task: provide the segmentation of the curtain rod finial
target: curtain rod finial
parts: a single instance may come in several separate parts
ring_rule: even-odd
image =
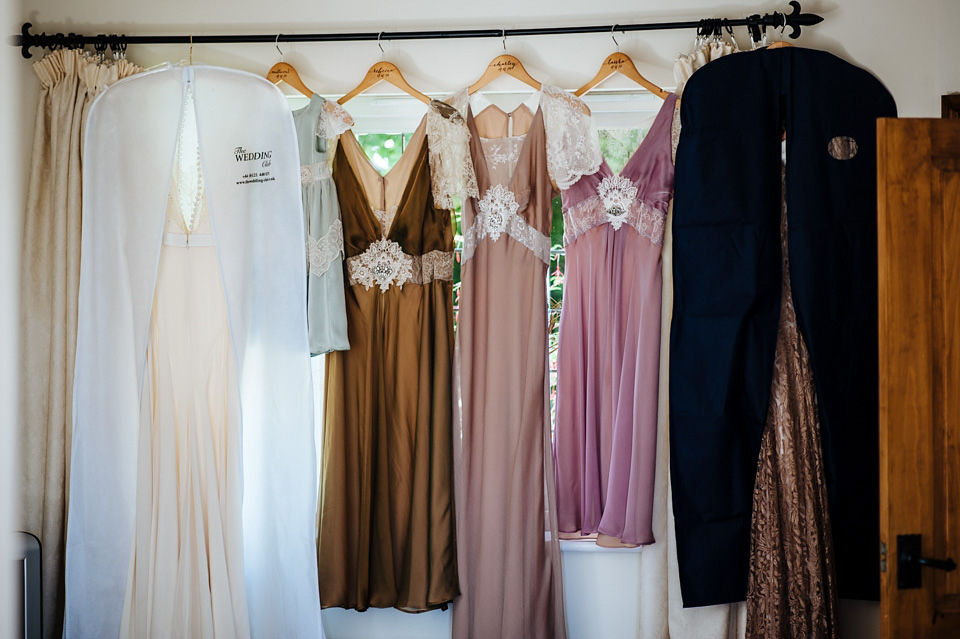
[[[32,55],[30,51],[34,37],[30,32],[32,25],[30,22],[26,22],[22,25],[20,37],[15,35],[10,37],[10,44],[21,47],[21,54],[24,59],[30,59]]]

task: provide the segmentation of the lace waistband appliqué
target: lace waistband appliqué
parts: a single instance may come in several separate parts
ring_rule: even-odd
[[[363,285],[367,291],[373,286],[378,286],[383,293],[391,286],[403,287],[406,283],[425,284],[435,280],[453,280],[454,252],[432,251],[426,254],[414,256],[404,253],[401,246],[397,243],[385,238],[373,242],[362,254],[346,259],[350,285]]]
[[[300,176],[301,180],[301,184],[305,185],[314,183],[331,177],[331,171],[328,162],[325,161],[306,165],[301,165]]]
[[[325,234],[318,239],[308,236],[306,244],[307,250],[307,258],[310,274],[318,277],[323,275],[330,267],[333,261],[342,256],[344,252],[343,229],[340,219],[335,219]]]
[[[641,201],[637,200],[637,188],[628,180],[620,176],[608,176],[601,182],[595,195],[564,211],[564,242],[565,246],[587,231],[597,226],[608,223],[617,231],[626,223],[656,245],[662,245],[664,230],[665,214]]]
[[[514,194],[502,185],[497,185],[488,189],[478,204],[479,211],[470,227],[464,233],[463,262],[472,258],[480,241],[487,237],[496,243],[502,234],[508,235],[528,248],[544,263],[549,264],[551,243],[549,238],[531,226],[518,213],[519,205]]]

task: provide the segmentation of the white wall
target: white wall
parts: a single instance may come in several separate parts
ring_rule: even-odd
[[[18,318],[20,231],[26,170],[30,158],[23,145],[24,133],[20,111],[21,81],[27,75],[17,49],[5,45],[0,52],[0,76],[3,86],[0,96],[0,174],[0,290],[0,396],[0,561],[4,571],[0,573],[0,637],[13,636],[13,605],[11,573],[9,569],[10,533],[14,528],[13,506],[16,495],[16,470],[13,441],[16,421],[16,396],[17,336]],[[13,3],[0,3],[0,35],[18,32],[20,17]]]
[[[147,34],[284,33],[330,31],[363,31],[601,24],[743,16],[786,8],[786,2],[749,2],[716,4],[703,0],[608,0],[599,6],[582,0],[481,0],[469,3],[446,0],[372,0],[253,2],[174,0],[138,4],[125,0],[23,0],[19,20],[33,22],[36,31]],[[894,94],[902,116],[939,116],[939,95],[960,89],[960,41],[953,33],[960,24],[960,3],[950,0],[848,0],[804,2],[804,10],[821,14],[826,21],[803,32],[799,45],[828,50],[875,73]],[[37,87],[27,62],[16,62],[17,50],[4,44],[2,77],[23,81],[22,105],[10,104],[15,91],[2,91],[5,109],[21,106],[20,113],[2,119],[4,153],[0,154],[0,177],[13,186],[3,189],[4,214],[0,218],[2,311],[0,315],[0,352],[7,354],[16,314],[10,302],[12,258],[19,246],[21,203]],[[611,636],[628,636],[636,618],[621,600],[591,597],[590,583],[614,584],[628,600],[640,554],[564,553],[569,621],[574,637],[589,636],[587,629],[611,628]],[[458,89],[478,77],[491,57],[502,51],[500,40],[383,42],[387,60],[396,62],[412,85],[427,93],[445,93]],[[538,80],[575,89],[593,76],[601,60],[614,49],[608,35],[588,35],[509,38],[506,45]],[[340,94],[353,87],[381,54],[375,42],[353,43],[282,44],[286,60],[296,66],[307,85],[323,94]],[[333,609],[324,611],[325,625],[332,637],[443,637],[449,635],[449,612],[409,615],[389,610],[360,613]],[[621,50],[631,55],[644,75],[661,86],[672,86],[672,59],[692,46],[691,31],[617,34]],[[255,45],[194,46],[194,60],[263,73],[279,58],[272,44]],[[876,604],[851,604],[841,608],[847,637],[878,637]],[[187,57],[187,46],[158,45],[131,47],[127,57],[145,66]],[[14,358],[3,357],[1,407],[15,405],[6,389]],[[741,45],[748,44],[742,29],[737,32]],[[12,61],[17,67],[11,75],[6,69]]]

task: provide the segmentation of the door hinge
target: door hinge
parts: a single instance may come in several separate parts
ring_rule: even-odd
[[[880,572],[886,572],[887,566],[887,547],[885,542],[881,541],[880,544]]]

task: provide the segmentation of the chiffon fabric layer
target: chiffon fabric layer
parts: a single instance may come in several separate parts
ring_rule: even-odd
[[[311,354],[315,355],[349,348],[345,303],[343,261],[343,232],[336,189],[330,167],[329,138],[334,138],[346,129],[349,115],[338,105],[314,94],[307,106],[292,112],[297,133],[301,163],[300,172],[303,201],[306,253],[308,330]]]
[[[677,97],[672,95],[663,104],[646,137],[618,176],[604,162],[597,173],[584,177],[563,193],[566,253],[564,296],[559,335],[557,409],[555,436],[558,523],[561,534],[598,534],[599,545],[634,545],[654,543],[652,521],[656,462],[661,302],[661,247],[667,209],[672,195],[671,127]]]
[[[126,591],[120,637],[250,637],[244,579],[242,508],[243,483],[238,372],[232,347],[225,299],[205,199],[192,224],[184,216],[176,196],[186,177],[176,176],[167,209],[147,349],[141,407],[141,427],[137,466],[137,507],[135,540]]]
[[[452,302],[453,236],[450,211],[436,206],[432,197],[426,126],[422,122],[398,163],[383,178],[376,172],[351,131],[341,135],[333,168],[343,218],[348,282],[346,298],[350,350],[330,353],[326,362],[322,487],[319,508],[319,573],[321,606],[351,608],[394,607],[415,613],[447,605],[458,593],[454,516],[451,426],[453,331]]]
[[[453,636],[459,639],[486,637],[526,639],[566,637],[562,592],[562,575],[556,529],[547,386],[547,272],[550,254],[551,201],[555,194],[548,172],[544,110],[533,101],[507,113],[489,104],[466,104],[465,91],[454,98],[466,115],[477,195],[465,198],[462,216],[464,246],[457,342],[457,499],[459,567],[462,596],[454,603]],[[539,105],[555,98],[545,86]]]

